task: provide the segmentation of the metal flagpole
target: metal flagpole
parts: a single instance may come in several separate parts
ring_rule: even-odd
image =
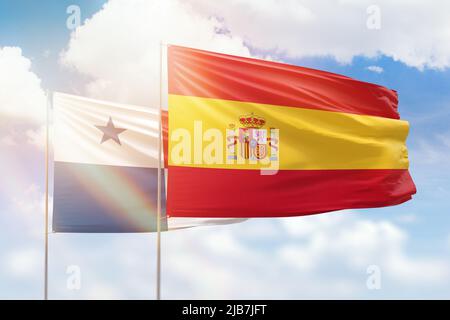
[[[49,195],[49,161],[49,111],[51,103],[52,95],[50,91],[47,91],[46,121],[46,136],[45,159],[45,220],[45,243],[44,280],[44,300],[48,300],[48,213],[49,205],[48,201]]]
[[[162,176],[161,172],[162,168],[161,164],[162,158],[161,146],[162,134],[162,124],[161,126],[162,118],[162,92],[163,88],[162,81],[163,46],[162,42],[160,42],[160,82],[159,105],[159,109],[158,142],[158,178],[157,201],[157,254],[156,287],[156,300],[161,300],[161,192],[161,180]]]

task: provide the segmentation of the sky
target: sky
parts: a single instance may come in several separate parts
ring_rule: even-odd
[[[447,18],[450,7],[448,1],[364,0],[319,1],[235,0],[216,2],[201,0],[182,1],[118,0],[50,1],[0,0],[0,172],[3,182],[0,186],[0,299],[39,299],[43,298],[44,200],[44,131],[47,89],[112,101],[156,107],[159,89],[159,41],[215,51],[272,60],[334,72],[395,89],[399,95],[399,110],[402,118],[410,122],[409,149],[410,171],[418,190],[413,200],[398,206],[377,209],[349,210],[299,218],[255,219],[233,225],[209,227],[164,233],[162,237],[162,297],[168,299],[343,299],[450,298],[450,140],[450,23]],[[70,234],[49,234],[49,298],[57,299],[155,299],[155,234],[104,235]],[[81,15],[80,24],[75,27],[71,9],[67,11],[72,4],[78,6]],[[81,282],[77,289],[68,285],[75,269],[79,271]],[[369,284],[374,269],[379,276],[379,285],[375,288]]]

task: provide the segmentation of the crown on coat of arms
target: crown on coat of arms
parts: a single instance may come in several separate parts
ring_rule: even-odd
[[[239,121],[244,127],[249,128],[258,129],[264,126],[266,122],[267,121],[263,118],[252,113],[251,114],[245,115],[239,117]]]

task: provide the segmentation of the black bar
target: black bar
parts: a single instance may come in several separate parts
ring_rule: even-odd
[[[145,301],[85,301],[81,300],[71,301],[0,301],[0,308],[5,315],[10,310],[15,318],[30,312],[35,315],[42,312],[43,316],[64,320],[68,317],[73,318],[87,319],[97,315],[103,319],[107,316],[122,320],[147,319],[167,320],[172,319],[270,319],[309,319],[313,320],[325,318],[332,320],[339,318],[364,320],[369,317],[383,319],[391,318],[394,314],[390,311],[396,309],[401,312],[402,318],[409,314],[420,319],[432,315],[445,315],[450,305],[448,300],[436,301],[428,300],[424,301],[416,300],[409,301],[403,300],[359,300],[355,301],[347,300],[325,300],[321,301],[313,300],[300,301],[296,300],[195,300],[188,301],[180,300]]]

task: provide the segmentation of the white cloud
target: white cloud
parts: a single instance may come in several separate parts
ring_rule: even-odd
[[[444,2],[439,6],[423,1],[411,1],[406,7],[403,1],[395,2],[384,0],[378,2],[381,12],[381,30],[371,30],[366,27],[367,14],[366,9],[372,5],[371,1],[312,1],[240,0],[218,1],[193,0],[188,2],[177,0],[159,1],[137,0],[109,0],[101,10],[75,30],[67,47],[61,54],[60,61],[64,65],[88,76],[90,80],[85,86],[84,94],[97,98],[157,107],[159,95],[159,65],[160,41],[246,56],[250,55],[248,46],[279,57],[330,56],[341,62],[349,62],[357,55],[375,57],[382,54],[417,68],[447,68],[450,64],[450,31],[445,7],[450,9],[450,3]],[[400,17],[431,17],[426,24]],[[384,70],[378,66],[368,66],[369,70],[380,73]]]
[[[372,66],[368,66],[366,69],[375,73],[378,73],[379,74],[384,72],[384,69],[383,68],[379,66],[371,65]]]
[[[25,133],[27,137],[29,143],[38,147],[39,148],[43,149],[45,148],[46,138],[46,126],[42,126],[36,129],[27,129]]]
[[[0,47],[0,123],[4,126],[12,119],[29,122],[32,124],[38,124],[43,123],[45,116],[46,97],[44,92],[41,87],[40,79],[30,70],[31,66],[31,61],[23,56],[20,48],[16,47]]]
[[[302,219],[295,219],[283,220],[286,228],[294,237],[307,241],[299,245],[287,245],[289,252],[294,253],[309,263],[312,270],[327,261],[327,257],[333,257],[350,268],[356,271],[376,262],[388,277],[397,282],[403,282],[410,285],[427,283],[432,284],[438,284],[442,281],[448,280],[450,275],[449,270],[450,262],[443,259],[410,257],[406,252],[407,234],[396,225],[388,221],[374,221],[352,217],[348,217],[349,213],[342,213],[338,218],[325,215],[318,217]],[[309,231],[300,233],[291,231],[297,228],[305,230],[304,224],[314,226],[305,228]]]
[[[448,279],[450,271],[450,266],[448,262],[443,259],[433,257],[425,259],[412,259],[400,253],[393,253],[386,262],[386,268],[389,273],[390,274],[394,275],[396,280],[404,283],[407,285],[411,286],[419,284],[420,285],[428,284],[429,286],[438,285],[445,283],[448,283]]]
[[[86,91],[87,95],[98,98],[157,107],[159,96],[160,41],[167,43],[197,47],[212,50],[249,56],[249,50],[245,47],[241,38],[217,31],[223,28],[223,24],[215,18],[197,13],[187,2],[174,0],[164,1],[132,0],[110,0],[105,6],[82,26],[73,33],[67,49],[61,56],[61,63],[89,76],[94,79],[86,85]]]
[[[41,86],[41,81],[31,70],[31,61],[22,55],[21,49],[17,47],[0,47],[0,143],[0,147],[4,149],[8,148],[8,152],[15,151],[19,148],[24,149],[23,145],[29,143],[37,145],[42,145],[39,135],[43,129],[39,128],[44,124],[46,113],[46,96]]]
[[[44,230],[43,222],[45,205],[45,195],[37,185],[32,184],[27,187],[22,189],[20,192],[16,191],[12,198],[12,205],[8,210],[10,215],[14,213],[14,217],[10,217],[9,223],[15,223],[15,227],[19,226],[30,235],[34,236],[36,238],[42,237]],[[52,198],[49,196],[49,203],[52,204]],[[51,212],[49,212],[49,216],[51,216]]]
[[[448,21],[448,13],[450,9],[450,2],[443,0],[433,2],[418,0],[409,1],[405,0],[396,1],[380,0],[375,2],[380,10],[380,30],[367,29],[367,20],[374,11],[367,13],[367,8],[375,3],[372,0],[348,0],[336,1],[332,0],[318,1],[302,0],[298,1],[290,0],[285,1],[269,0],[236,0],[224,1],[192,0],[193,4],[206,16],[211,15],[223,18],[225,26],[233,35],[242,37],[257,49],[275,50],[290,57],[317,56],[330,56],[342,62],[350,62],[354,56],[361,55],[372,57],[382,54],[411,66],[421,69],[426,67],[440,69],[450,67],[450,25]]]
[[[18,278],[30,278],[38,276],[42,270],[39,264],[42,260],[42,256],[41,251],[34,247],[35,248],[18,248],[14,250],[9,252],[6,256],[2,258],[3,268],[10,276]]]
[[[38,186],[34,184],[29,185],[23,192],[23,197],[13,197],[13,203],[18,212],[27,215],[32,215],[43,211],[44,205],[44,198],[43,194]]]
[[[450,279],[450,260],[445,258],[434,256],[429,257],[408,253],[408,233],[390,221],[374,221],[348,211],[314,216],[268,220],[251,220],[243,224],[228,227],[224,229],[211,227],[201,230],[179,231],[164,236],[163,285],[165,298],[228,298],[249,299],[268,298],[273,299],[286,298],[368,298],[372,292],[366,288],[367,270],[368,265],[376,265],[380,267],[383,285],[391,289],[383,294],[393,297],[401,297],[404,289],[420,292],[420,288],[445,288]],[[262,227],[273,230],[267,236],[251,231]]]
[[[9,134],[5,134],[0,140],[0,146],[4,146],[9,147],[17,145],[13,135]]]
[[[402,297],[406,289],[412,292],[410,297],[421,298],[420,291],[425,288],[445,290],[448,286],[450,261],[444,257],[415,255],[408,253],[408,234],[392,222],[371,220],[366,217],[350,212],[337,212],[323,215],[281,219],[257,219],[231,226],[176,231],[163,234],[162,287],[163,298],[215,299],[344,298],[370,298],[372,293],[366,286],[367,267],[374,264],[380,267],[383,287],[382,295],[395,298]],[[155,235],[129,235],[51,235],[51,269],[50,292],[52,298],[89,299],[154,299],[155,271]],[[28,262],[36,269],[41,270],[35,264],[41,262],[42,256],[19,254],[7,266],[8,274],[27,278]],[[71,291],[66,288],[67,276],[65,272],[68,265],[80,265],[83,284],[80,291]],[[260,230],[271,230],[262,234]]]

